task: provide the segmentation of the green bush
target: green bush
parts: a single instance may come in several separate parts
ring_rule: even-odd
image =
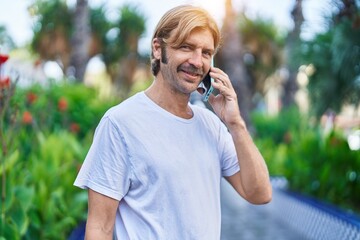
[[[33,124],[40,130],[46,132],[53,132],[59,130],[66,129],[75,133],[81,138],[85,137],[88,132],[92,132],[100,119],[105,110],[117,103],[117,99],[100,99],[99,95],[95,89],[87,87],[81,84],[53,84],[47,88],[37,85],[35,85],[26,89],[18,89],[12,100],[13,105],[18,105],[22,103],[19,107],[20,112],[23,113],[27,111],[31,113],[33,117]]]
[[[256,129],[256,138],[261,139],[271,139],[275,144],[279,144],[284,142],[286,143],[290,141],[291,136],[291,132],[298,132],[304,121],[300,114],[296,108],[292,108],[282,112],[280,115],[273,116],[265,115],[266,114],[256,112],[252,114],[251,118],[254,125]]]
[[[360,201],[360,152],[350,150],[343,132],[338,130],[325,135],[321,127],[310,123],[309,119],[299,114],[293,109],[288,112],[284,112],[275,117],[270,117],[265,115],[257,114],[253,115],[253,122],[257,131],[254,140],[262,153],[267,163],[271,175],[280,175],[285,176],[288,180],[290,190],[314,197],[320,200],[337,205],[342,208],[360,213],[360,208],[358,204]]]
[[[65,239],[80,220],[85,218],[86,210],[86,192],[80,191],[72,186],[75,177],[79,168],[79,164],[84,157],[84,149],[74,135],[65,131],[59,131],[58,133],[45,136],[39,132],[37,138],[31,140],[37,145],[31,153],[24,159],[20,159],[19,151],[13,152],[6,161],[7,163],[6,176],[7,192],[5,200],[5,222],[4,235],[5,239]]]
[[[24,89],[18,88],[11,97],[9,110],[1,115],[4,128],[0,129],[5,148],[1,148],[0,154],[1,162],[0,168],[1,188],[4,192],[1,199],[0,239],[66,239],[79,222],[86,218],[87,193],[73,186],[74,180],[91,143],[93,133],[101,117],[109,107],[116,104],[116,100],[104,100],[99,98],[95,90],[79,84],[60,84],[47,87],[35,86]]]
[[[308,132],[303,134],[304,135],[297,144],[292,144],[289,146],[288,155],[286,162],[286,170],[285,175],[289,180],[290,188],[292,189],[317,198],[329,203],[335,204],[345,209],[349,209],[360,213],[360,208],[358,204],[360,201],[360,156],[359,151],[351,151],[342,133],[334,131],[329,136],[323,136],[319,133]]]
[[[294,108],[283,112],[279,115],[274,116],[270,116],[262,113],[256,112],[252,114],[251,118],[256,130],[254,139],[264,158],[268,165],[270,176],[279,175],[283,176],[285,172],[285,163],[288,152],[288,146],[294,139],[295,133],[299,132],[299,128],[303,125],[303,120],[298,110]]]

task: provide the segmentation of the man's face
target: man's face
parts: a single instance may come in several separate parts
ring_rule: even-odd
[[[194,91],[210,69],[211,59],[214,52],[214,43],[212,35],[209,30],[194,30],[185,41],[177,48],[170,47],[168,45],[162,49],[160,72],[163,78],[169,85],[172,91],[188,94]]]

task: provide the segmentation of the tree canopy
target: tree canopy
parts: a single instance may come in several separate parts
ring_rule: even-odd
[[[314,39],[309,41],[303,41],[299,49],[299,64],[312,64],[316,70],[309,78],[308,88],[314,114],[319,117],[325,112],[330,109],[338,113],[345,104],[351,104],[358,107],[360,100],[360,15],[359,6],[353,2],[353,4],[347,5],[348,1],[344,0],[342,5],[337,1],[339,9],[335,12],[333,17],[329,19],[329,29],[324,33],[316,35]]]

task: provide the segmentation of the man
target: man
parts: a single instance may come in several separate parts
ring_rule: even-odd
[[[88,218],[86,228],[86,239],[131,239],[182,239],[210,240],[220,238],[220,181],[223,176],[244,199],[255,204],[263,204],[269,202],[272,194],[267,167],[261,155],[252,140],[240,115],[236,94],[227,75],[218,68],[210,66],[211,60],[219,45],[220,39],[219,29],[211,16],[203,9],[187,5],[170,9],[162,18],[156,27],[152,41],[152,71],[155,77],[153,84],[146,91],[141,92],[110,109],[104,116],[97,127],[92,145],[76,180],[74,185],[88,189]],[[206,109],[189,104],[190,94],[194,91],[208,71],[214,80],[212,84],[221,94],[210,96],[209,101],[217,115]]]

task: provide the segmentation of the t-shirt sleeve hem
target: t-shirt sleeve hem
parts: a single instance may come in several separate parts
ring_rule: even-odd
[[[99,186],[99,185],[91,181],[87,180],[77,180],[74,182],[74,186],[76,186],[82,189],[90,189],[94,191],[109,197],[119,201],[123,198],[123,195],[120,194],[113,191],[113,190],[106,188],[102,187],[104,186]]]
[[[232,167],[228,169],[222,171],[223,178],[224,177],[228,177],[233,175],[239,171],[240,171],[240,166],[239,168],[238,164],[237,164]]]

